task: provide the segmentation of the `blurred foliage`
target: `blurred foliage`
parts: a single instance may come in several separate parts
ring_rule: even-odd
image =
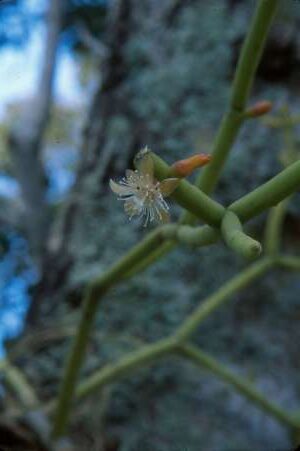
[[[92,36],[99,37],[103,34],[104,26],[107,10],[107,4],[109,0],[68,0],[63,27],[67,38],[67,39],[73,50],[80,52],[86,52],[86,47],[82,41],[81,35],[82,29],[87,30]]]
[[[64,106],[60,106],[56,105],[52,110],[50,119],[47,130],[46,137],[47,142],[48,146],[60,144],[68,146],[74,146],[77,138],[78,138],[79,120],[79,111],[76,111],[75,109]]]
[[[46,152],[45,160],[51,159],[51,152],[58,146],[69,148],[75,147],[78,138],[81,125],[81,118],[78,110],[67,106],[56,104],[52,109],[47,127],[45,139],[46,143],[45,154]],[[8,141],[8,134],[12,125],[22,118],[24,114],[30,107],[34,107],[30,99],[28,99],[21,102],[15,102],[10,104],[0,125],[0,168],[6,172],[11,173],[11,158],[9,154]],[[74,170],[74,165],[72,169]]]

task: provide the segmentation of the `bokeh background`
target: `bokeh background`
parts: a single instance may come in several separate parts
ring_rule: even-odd
[[[257,2],[253,0],[142,0],[2,0],[0,7],[0,356],[8,356],[24,373],[35,388],[41,401],[45,402],[56,395],[70,341],[76,330],[82,294],[84,286],[148,232],[137,222],[129,222],[108,186],[109,177],[121,177],[137,151],[146,144],[170,163],[194,152],[211,152],[213,138],[226,107],[238,54]],[[73,412],[71,434],[78,450],[121,451],[204,451],[288,450],[293,446],[288,431],[221,382],[187,362],[169,359],[107,388],[81,404]],[[112,290],[102,301],[83,373],[86,374],[146,342],[151,342],[172,332],[201,300],[248,264],[220,244],[194,251],[181,247],[143,273]],[[265,395],[289,410],[300,409],[299,347],[300,339],[300,282],[297,274],[275,271],[242,292],[205,322],[195,336],[195,341],[238,373],[249,377]],[[258,71],[251,100],[269,99],[274,105],[272,115],[277,118],[299,115],[300,23],[300,1],[284,0],[280,8]],[[216,191],[215,198],[227,204],[264,182],[282,168],[282,153],[290,144],[298,151],[300,134],[297,123],[287,131],[263,120],[254,120],[244,126]],[[289,205],[282,240],[285,249],[297,255],[300,240],[299,199],[296,194]],[[4,418],[16,404],[6,386],[0,386],[0,408]],[[248,226],[253,236],[262,239],[266,216],[262,215]],[[172,216],[175,221],[181,209],[172,204]]]

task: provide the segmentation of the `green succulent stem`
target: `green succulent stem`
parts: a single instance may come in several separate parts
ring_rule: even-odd
[[[256,258],[261,254],[262,248],[260,243],[252,238],[245,234],[243,230],[242,225],[238,217],[231,211],[227,211],[224,216],[222,222],[221,228],[223,237],[225,242],[228,246],[230,248],[238,254],[245,258],[250,259]]]
[[[225,113],[224,117],[214,142],[212,157],[212,161],[204,168],[195,184],[203,191],[208,194],[212,192],[218,181],[230,151],[234,143],[244,119],[244,113],[251,89],[253,84],[254,78],[265,44],[267,36],[279,4],[279,0],[259,0],[258,5],[242,48],[235,73],[229,105],[229,111]],[[191,220],[191,216],[187,216],[185,220]]]
[[[214,375],[232,386],[236,391],[240,393],[250,401],[255,404],[263,411],[270,415],[285,426],[287,426],[293,430],[297,430],[300,426],[300,422],[293,416],[269,400],[255,388],[251,382],[235,374],[224,365],[220,363],[215,359],[201,350],[197,347],[190,344],[184,344],[179,347],[179,349],[182,355],[192,361],[198,366],[207,370]]]
[[[213,145],[212,158],[210,162],[201,172],[196,184],[202,191],[208,194],[212,193],[218,181],[220,175],[229,155],[229,153],[235,141],[242,124],[245,120],[241,112],[232,110],[224,114],[221,124]]]
[[[144,270],[158,260],[175,248],[177,244],[181,244],[196,247],[205,246],[216,243],[218,241],[220,234],[219,230],[206,225],[199,227],[195,227],[184,225],[180,225],[174,224],[173,230],[167,228],[163,234],[163,235],[166,240],[163,244],[149,254],[123,275],[123,280],[131,277]]]
[[[267,220],[265,231],[264,248],[267,255],[278,255],[280,248],[281,243],[282,229],[286,213],[286,209],[289,201],[289,197],[280,202],[277,206],[270,209]]]
[[[175,350],[191,337],[197,327],[211,314],[218,308],[219,308],[232,296],[238,291],[247,286],[257,278],[262,275],[274,265],[273,259],[263,259],[257,262],[226,283],[215,293],[204,299],[198,308],[184,321],[183,325],[179,326],[170,338],[164,339],[150,345],[144,345],[141,349],[132,352],[115,363],[109,364],[94,373],[79,385],[75,395],[80,398],[89,395],[95,390],[100,388],[107,383],[111,383],[123,377],[132,371],[142,366],[150,364],[154,362],[159,358]],[[55,406],[52,402],[47,412],[52,411]]]
[[[26,377],[16,366],[11,364],[9,360],[6,358],[0,362],[0,372],[2,373],[4,381],[7,387],[9,387],[13,393],[15,393],[20,403],[24,408],[29,410],[35,408],[39,405],[39,401],[33,388],[29,383]]]
[[[230,205],[229,209],[235,213],[240,219],[242,223],[258,215],[268,208],[273,207],[283,200],[299,190],[300,186],[300,160],[299,160],[288,167],[267,182],[256,189]]]
[[[59,399],[53,425],[52,437],[55,439],[59,437],[64,433],[71,409],[71,405],[79,373],[84,357],[88,340],[98,306],[100,300],[112,285],[118,283],[124,273],[128,271],[143,259],[143,257],[159,246],[163,241],[161,227],[151,233],[141,242],[137,245],[107,271],[88,286],[84,297],[81,317],[78,330],[73,343],[65,369],[59,393]]]
[[[253,281],[262,275],[274,266],[275,262],[270,258],[264,258],[256,262],[234,277],[215,292],[202,301],[198,308],[191,314],[177,330],[175,334],[178,342],[182,342],[188,339],[205,319],[234,295],[238,291],[246,287]]]
[[[174,250],[177,244],[176,240],[166,240],[163,244],[156,248],[151,252],[147,255],[145,255],[143,259],[134,266],[128,271],[123,274],[123,279],[128,279],[136,275],[141,272],[142,272],[169,253]]]
[[[76,397],[79,399],[86,396],[102,387],[108,383],[112,383],[126,376],[134,370],[143,367],[148,366],[154,363],[158,360],[173,352],[175,350],[176,344],[172,338],[166,338],[158,341],[152,344],[144,345],[139,349],[130,353],[126,356],[115,363],[109,364],[88,378],[78,386],[78,390],[76,392]]]
[[[292,256],[284,256],[284,255],[276,258],[276,263],[280,268],[295,271],[300,271],[300,257]]]
[[[241,223],[248,221],[266,210],[274,206],[300,189],[300,160],[290,165],[268,181],[231,204],[227,209],[234,213],[239,219]],[[214,227],[220,227],[222,221],[224,216],[227,211],[223,206],[209,197],[198,188],[193,185],[186,180],[182,180],[179,185],[171,196],[174,199],[184,208],[201,218],[210,225]],[[154,171],[156,176],[160,181],[168,177],[171,169],[169,165],[156,155],[152,153],[154,164]]]
[[[245,109],[251,89],[256,71],[264,48],[268,33],[270,28],[279,4],[279,0],[258,0],[258,6],[251,22],[247,36],[244,42],[238,63],[232,89],[231,102],[230,102],[232,110],[242,111]]]
[[[71,406],[71,401],[79,370],[81,366],[94,317],[96,313],[99,300],[113,284],[117,283],[132,268],[161,245],[166,239],[166,233],[162,233],[162,229],[158,228],[147,236],[141,243],[136,246],[106,272],[92,283],[88,288],[83,305],[82,318],[79,327],[67,365],[60,392],[60,401],[57,416],[54,422],[53,437],[59,437],[65,429]],[[279,202],[290,195],[300,187],[300,161],[294,163],[263,185],[234,203],[229,207],[243,222],[260,213],[265,209]],[[198,189],[186,181],[181,181],[174,194],[176,200],[186,208],[198,214],[201,210],[201,216],[208,220],[210,224],[219,225],[225,213],[224,207],[212,200]],[[156,156],[154,161],[160,177],[168,173],[169,166]]]
[[[194,247],[205,246],[210,245],[215,243],[219,240],[220,236],[219,230],[206,225],[198,227],[194,227],[186,225],[182,225],[177,228],[176,238],[179,244],[183,244]]]
[[[282,257],[281,259],[265,258],[254,264],[226,283],[215,293],[202,302],[198,309],[187,318],[182,326],[177,329],[171,337],[149,345],[145,345],[141,348],[126,355],[117,362],[106,365],[80,383],[74,395],[78,399],[85,397],[107,384],[115,382],[144,366],[151,365],[164,356],[178,352],[206,368],[226,382],[230,383],[235,389],[281,422],[293,428],[299,428],[299,421],[269,401],[259,393],[246,381],[236,376],[208,355],[197,349],[185,344],[202,321],[218,308],[233,295],[277,264],[289,267],[291,263],[294,269],[300,270],[300,259],[292,257]],[[56,407],[56,402],[47,403],[46,410],[50,415]]]

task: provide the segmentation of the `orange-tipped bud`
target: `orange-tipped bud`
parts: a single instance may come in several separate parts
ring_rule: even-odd
[[[206,154],[196,154],[186,159],[175,162],[172,166],[172,174],[173,174],[178,177],[183,178],[189,175],[196,169],[201,167],[205,165],[211,160],[211,156]]]
[[[269,101],[265,100],[261,101],[260,101],[255,104],[246,111],[246,116],[249,117],[253,118],[261,116],[266,114],[271,111],[272,107],[273,107],[273,103]]]

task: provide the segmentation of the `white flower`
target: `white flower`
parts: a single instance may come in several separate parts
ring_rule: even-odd
[[[110,186],[113,192],[117,194],[120,199],[124,201],[124,210],[130,219],[134,216],[145,217],[144,227],[151,221],[163,222],[169,222],[169,207],[164,198],[170,195],[176,188],[180,180],[176,178],[169,178],[159,182],[154,179],[153,169],[153,161],[151,157],[149,149],[146,148],[139,152],[135,160],[137,169],[135,170],[126,170],[126,176],[118,184],[110,179]]]

